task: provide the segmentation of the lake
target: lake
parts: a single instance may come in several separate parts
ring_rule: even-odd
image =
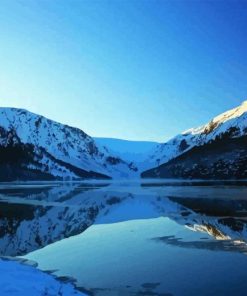
[[[0,188],[0,255],[22,258],[36,262],[39,269],[52,273],[64,280],[73,281],[80,290],[87,291],[88,295],[154,295],[159,296],[184,295],[188,296],[209,295],[246,295],[247,287],[247,186],[246,181],[232,182],[158,180],[132,181],[99,181],[92,182],[43,182],[21,183],[1,183]]]

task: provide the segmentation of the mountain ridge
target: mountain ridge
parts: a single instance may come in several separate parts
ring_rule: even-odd
[[[46,173],[52,177],[59,178],[81,178],[84,172],[86,178],[100,177],[103,178],[126,177],[134,171],[134,166],[109,153],[106,148],[98,147],[94,140],[80,129],[64,125],[28,111],[24,109],[10,108],[0,108],[0,146],[6,150],[17,149],[27,151],[29,148],[29,156],[31,161],[30,165],[27,158],[26,164],[20,159],[18,170],[35,170],[41,173]],[[9,167],[9,171],[16,171],[16,166],[7,162],[7,167]],[[6,168],[6,164],[3,160],[4,165],[1,170],[3,173]],[[14,173],[13,175],[10,179],[14,179]],[[24,177],[20,175],[20,180]]]
[[[217,177],[230,178],[239,177],[243,178],[247,177],[245,171],[246,161],[247,141],[245,137],[247,134],[247,101],[244,101],[241,105],[225,112],[215,117],[206,124],[197,128],[190,129],[173,138],[167,142],[158,146],[150,157],[156,164],[153,169],[146,170],[140,175],[143,177],[174,177],[197,178],[208,178]],[[217,174],[217,168],[209,169],[210,161],[212,165],[219,165],[218,161],[223,161],[226,166],[229,165],[228,173],[224,174]],[[208,149],[212,152],[212,145],[218,145],[217,151],[218,155],[216,162],[213,162],[215,154],[205,153]],[[234,145],[235,155],[230,155],[233,148],[232,144],[234,138],[242,139],[240,147]],[[235,166],[234,170],[238,170],[236,165],[237,162],[241,162],[241,174],[238,176],[233,170],[231,166]],[[191,167],[197,165],[202,166],[199,173],[197,169]],[[224,146],[228,146],[228,151],[223,153]],[[189,163],[189,158],[195,158],[196,153],[197,155],[193,162]],[[235,163],[233,163],[226,157],[235,159]],[[201,159],[199,153],[197,149],[201,149]],[[186,162],[179,162],[183,159],[187,158]],[[207,169],[208,173],[203,174],[201,173]],[[237,150],[241,147],[240,151]]]
[[[244,101],[241,105],[225,112],[215,117],[205,124],[185,131],[162,144],[148,141],[132,141],[108,138],[93,138],[78,128],[65,125],[24,109],[0,107],[0,180],[58,179],[103,178],[109,179],[136,178],[143,177],[164,178],[247,178],[247,172],[245,168],[247,164],[247,101]]]

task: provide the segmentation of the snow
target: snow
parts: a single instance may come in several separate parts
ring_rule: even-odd
[[[111,151],[115,154],[116,154],[121,158],[127,161],[132,162],[130,161],[135,162],[143,161],[148,153],[158,144],[157,142],[145,141],[134,141],[118,139],[110,138],[104,138],[96,137],[93,139],[97,142],[96,143],[106,147],[109,151]]]
[[[193,134],[193,135],[202,133],[209,128],[209,124],[212,122],[216,124],[217,128],[218,127],[222,124],[227,122],[228,121],[237,122],[231,120],[236,119],[240,117],[245,113],[247,112],[247,100],[246,100],[239,106],[233,109],[227,111],[217,116],[210,121],[210,123],[208,123],[202,126],[197,128],[193,128],[183,132],[182,134],[185,135]]]
[[[231,128],[237,128],[239,133],[235,136],[240,136],[247,133],[247,101],[244,101],[241,105],[235,108],[225,112],[217,116],[204,125],[196,128],[189,129],[174,137],[167,142],[163,144],[158,144],[149,155],[147,158],[145,166],[146,169],[152,168],[163,164],[196,146],[199,146],[209,142],[209,141],[213,140],[218,136],[226,132]],[[180,145],[182,141],[186,141],[187,148],[183,150],[180,149]]]
[[[154,142],[133,141],[105,138],[92,138],[79,129],[58,123],[41,116],[22,109],[8,108],[0,108],[0,126],[9,131],[14,130],[23,143],[28,143],[34,145],[38,155],[42,155],[40,162],[44,167],[47,165],[51,174],[62,177],[77,177],[69,169],[62,166],[42,153],[40,147],[44,148],[50,155],[57,159],[89,172],[90,171],[97,172],[111,177],[115,179],[131,179],[140,177],[140,173],[146,170],[160,165],[178,156],[193,147],[207,143],[223,133],[227,132],[232,127],[238,129],[237,137],[247,133],[247,101],[244,101],[241,105],[214,118],[208,123],[202,126],[190,129],[174,137],[167,142],[162,144],[158,144]],[[6,145],[6,139],[0,139],[0,145]],[[186,143],[184,147],[181,150],[181,143]],[[36,168],[30,165],[30,168]]]
[[[44,148],[48,153],[57,159],[89,172],[92,171],[104,174],[116,178],[127,177],[135,173],[129,168],[129,164],[121,160],[116,164],[112,164],[108,161],[109,157],[117,157],[113,154],[110,154],[106,148],[98,146],[94,140],[80,129],[64,125],[28,111],[27,110],[12,108],[0,108],[0,127],[4,128],[7,131],[14,130],[23,144],[33,144],[38,152],[40,147]],[[60,167],[56,162],[55,164],[44,155],[41,160],[42,164],[48,164],[51,173],[56,176],[68,176],[75,177],[69,170],[62,167],[63,172],[58,171]],[[3,145],[7,143],[5,139],[5,143],[0,143]]]
[[[0,259],[0,292],[1,296],[25,296],[58,296],[56,295],[64,296],[80,296],[87,295],[75,290],[73,285],[69,283],[63,283],[57,280],[52,276],[48,274],[44,273],[33,267],[28,265],[23,264],[17,261],[13,261],[5,260]]]

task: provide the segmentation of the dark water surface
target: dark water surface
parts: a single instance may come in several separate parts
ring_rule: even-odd
[[[131,181],[106,183],[106,181],[65,183],[60,182],[40,183],[26,183],[22,184],[12,183],[0,184],[0,255],[5,256],[20,256],[38,263],[38,268],[51,272],[64,279],[73,278],[77,287],[87,290],[90,295],[186,295],[190,296],[207,295],[247,295],[247,187],[245,182],[200,182],[163,181],[146,180],[145,183]]]

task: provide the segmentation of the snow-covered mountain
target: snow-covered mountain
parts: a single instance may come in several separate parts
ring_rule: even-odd
[[[105,147],[115,155],[117,155],[122,159],[128,162],[132,162],[137,163],[137,165],[142,162],[145,161],[146,157],[158,144],[157,142],[147,141],[134,141],[119,139],[94,137],[95,142],[99,145],[101,145]]]
[[[109,152],[105,147],[97,145],[94,140],[80,129],[61,124],[30,112],[22,109],[10,108],[0,108],[0,180],[25,179],[70,178],[113,178],[128,177],[137,172],[137,169],[133,163],[128,163],[117,156]]]
[[[247,100],[238,107],[228,111],[214,118],[208,123],[202,126],[188,130],[170,140],[163,144],[157,145],[153,152],[149,155],[149,161],[155,168],[142,173],[142,177],[179,177],[202,178],[247,178]]]
[[[92,138],[79,129],[58,123],[22,109],[10,108],[0,108],[0,181],[22,179],[50,179],[59,178],[63,179],[82,178],[136,178],[140,176],[144,177],[223,178],[247,178],[247,100],[241,105],[214,118],[207,124],[186,131],[163,144],[159,144],[152,142],[140,142],[103,138]]]

